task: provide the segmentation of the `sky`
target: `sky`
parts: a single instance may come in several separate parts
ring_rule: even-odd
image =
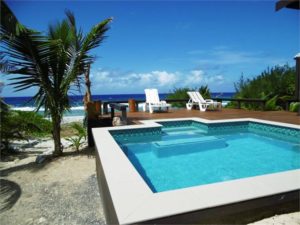
[[[167,93],[176,88],[186,87],[196,88],[207,84],[212,92],[234,92],[234,82],[238,81],[241,75],[247,78],[253,78],[269,67],[287,64],[294,66],[295,62],[293,58],[300,50],[300,11],[285,8],[275,13],[275,6],[276,0],[256,0],[230,1],[224,0],[196,1],[89,1],[6,1],[21,23],[33,29],[46,32],[49,25],[65,18],[65,8],[73,11],[77,20],[77,25],[87,32],[96,24],[109,17],[114,17],[104,42],[92,52],[97,58],[91,69],[92,94],[115,94],[144,93],[144,88],[157,88],[160,93]],[[33,96],[36,90],[31,89],[20,92],[14,92],[13,87],[8,85],[7,77],[1,74],[1,79],[5,84],[1,96]]]

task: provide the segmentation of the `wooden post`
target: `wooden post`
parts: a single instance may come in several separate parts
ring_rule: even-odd
[[[238,109],[241,109],[241,104],[240,100],[237,101],[238,105]]]
[[[123,120],[121,121],[127,122],[127,114],[126,109],[121,111],[122,115],[121,119]]]
[[[101,101],[95,101],[95,109],[99,116],[100,115],[102,114],[101,111]]]
[[[289,101],[285,101],[285,111],[289,111]]]
[[[103,114],[108,114],[108,102],[104,102],[103,105]]]
[[[137,102],[135,102],[135,107],[137,113],[139,110],[139,103]]]
[[[88,119],[91,120],[96,120],[98,119],[98,115],[99,115],[97,111],[96,110],[95,103],[93,102],[87,102],[86,107],[87,105],[87,111]]]
[[[111,119],[113,119],[115,114],[114,112],[114,108],[112,106],[111,109]]]
[[[98,119],[99,112],[96,109],[96,104],[93,102],[86,102],[87,120],[87,126],[88,146],[90,147],[94,146],[94,142],[92,134],[92,127],[96,127],[96,126]]]
[[[129,106],[129,112],[136,112],[136,107],[135,100],[134,99],[130,99],[128,100]]]
[[[262,101],[262,111],[266,110],[265,109],[266,101],[267,100]]]

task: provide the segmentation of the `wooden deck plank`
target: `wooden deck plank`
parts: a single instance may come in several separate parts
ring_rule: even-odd
[[[273,121],[300,125],[300,118],[297,113],[284,111],[251,111],[240,109],[222,109],[222,111],[211,111],[201,112],[198,110],[193,110],[180,109],[176,110],[171,110],[168,112],[155,113],[151,114],[148,112],[132,112],[128,113],[128,120],[134,123],[138,123],[139,120],[158,119],[178,118],[197,117],[212,120],[224,119],[243,118],[253,118]]]

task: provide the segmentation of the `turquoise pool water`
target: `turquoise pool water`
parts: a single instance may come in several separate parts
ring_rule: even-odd
[[[300,168],[300,131],[296,129],[292,129],[255,123],[245,122],[207,125],[190,121],[179,122],[161,123],[163,128],[139,129],[129,131],[111,132],[115,139],[119,144],[123,151],[153,192],[159,192],[237,179],[296,169]]]

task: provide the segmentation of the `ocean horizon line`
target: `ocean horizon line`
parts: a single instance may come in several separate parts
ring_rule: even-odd
[[[125,94],[92,94],[92,96],[117,96],[124,95],[122,96],[133,95],[145,95],[145,93],[127,93]],[[4,99],[7,98],[31,98],[35,96],[33,95],[31,96],[29,95],[25,96],[2,96],[0,97]],[[222,91],[218,92],[211,92],[211,94],[232,94],[237,93],[234,91]],[[80,94],[76,95],[72,94],[67,96],[72,97],[79,97],[79,96],[83,97],[84,95],[85,94]],[[159,93],[159,95],[168,95],[173,93],[171,92],[167,92],[163,93]]]

